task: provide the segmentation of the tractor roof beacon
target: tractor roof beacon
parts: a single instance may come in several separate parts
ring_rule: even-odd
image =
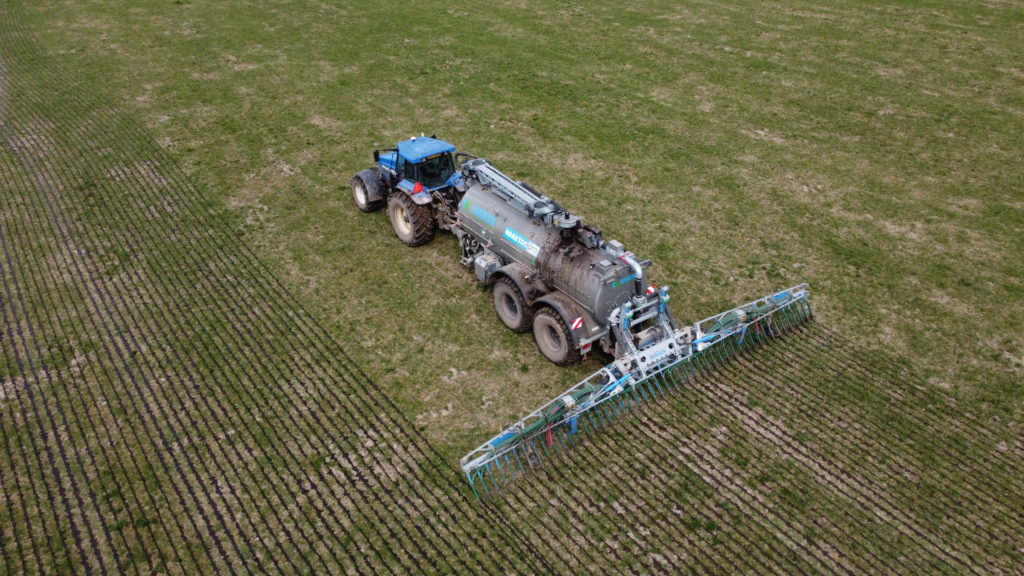
[[[688,326],[678,326],[668,310],[668,286],[656,287],[646,276],[652,261],[637,257],[616,240],[605,240],[601,231],[529,185],[506,176],[485,159],[457,151],[454,145],[431,136],[398,141],[396,147],[372,152],[376,165],[356,173],[352,179],[353,198],[361,211],[371,212],[385,206],[395,234],[409,247],[430,242],[438,229],[452,232],[460,242],[462,264],[472,268],[480,284],[493,286],[494,307],[499,320],[514,332],[532,332],[540,353],[561,367],[576,363],[596,346],[615,360],[559,397],[515,423],[462,459],[463,471],[476,493],[537,465],[540,455],[553,452],[555,434],[574,435],[580,422],[626,406],[630,399],[664,391],[674,381],[685,380],[686,369],[711,357],[720,359],[761,339],[770,338],[811,317],[808,286],[798,285]]]

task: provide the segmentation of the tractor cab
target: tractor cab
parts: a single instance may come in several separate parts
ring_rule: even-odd
[[[415,246],[429,242],[437,229],[450,230],[457,221],[458,204],[462,193],[458,188],[462,180],[462,174],[455,166],[455,146],[431,136],[427,137],[414,137],[397,143],[395,148],[374,150],[373,155],[377,165],[357,173],[352,180],[352,193],[356,204],[363,212],[372,212],[387,205],[387,213],[397,236],[408,245]]]
[[[396,148],[374,153],[380,166],[392,175],[394,186],[415,197],[423,195],[428,199],[432,191],[457,184],[462,175],[455,169],[453,157],[456,147],[446,142],[432,137],[415,137],[398,143]]]

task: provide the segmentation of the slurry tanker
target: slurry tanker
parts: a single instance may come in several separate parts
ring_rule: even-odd
[[[479,283],[492,288],[496,316],[514,332],[531,332],[541,354],[559,366],[573,365],[596,348],[614,359],[611,363],[463,457],[461,466],[475,493],[485,492],[540,465],[542,460],[570,444],[576,434],[598,427],[632,406],[663,393],[747,347],[775,337],[812,316],[807,285],[797,285],[690,325],[677,325],[668,309],[669,287],[657,287],[646,277],[651,261],[637,256],[615,240],[605,240],[601,231],[529,185],[506,176],[484,158],[456,151],[453,145],[431,136],[400,141],[395,148],[373,151],[375,166],[356,173],[352,180],[353,199],[360,210],[368,213],[385,207],[396,236],[409,246],[425,245],[440,230],[452,232],[460,243],[462,264],[472,268]]]

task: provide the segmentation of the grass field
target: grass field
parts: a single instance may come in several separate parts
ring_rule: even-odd
[[[1015,2],[822,3],[560,3],[364,5],[301,1],[256,3],[183,0],[140,3],[48,1],[0,4],[0,223],[3,325],[0,573],[652,573],[1024,573],[1024,168],[1024,6]],[[654,279],[672,286],[675,317],[693,321],[788,284],[810,282],[818,320],[773,348],[760,350],[618,425],[493,501],[474,502],[458,477],[458,456],[602,364],[600,357],[568,370],[546,364],[529,338],[504,331],[449,236],[412,250],[395,239],[384,214],[359,214],[347,189],[350,176],[371,163],[370,150],[421,132],[434,132],[553,196],[655,264]]]
[[[550,395],[594,366],[567,373],[539,365],[530,339],[506,335],[494,320],[488,296],[477,293],[450,237],[416,253],[395,242],[384,216],[368,217],[353,210],[346,186],[351,175],[371,162],[370,151],[422,131],[435,132],[545,191],[656,263],[655,279],[674,286],[676,316],[697,319],[780,286],[808,280],[823,318],[856,342],[912,360],[930,384],[1018,411],[1024,350],[1022,299],[1021,112],[1024,107],[1020,50],[1024,12],[1016,5],[887,5],[660,3],[603,6],[422,4],[414,8],[291,3],[164,2],[125,8],[122,2],[43,2],[28,12],[45,47],[138,116],[192,177],[236,215],[248,238],[342,341],[357,343],[355,358],[444,444],[463,443]],[[446,422],[429,423],[443,411],[459,413]],[[479,411],[488,400],[501,414]]]

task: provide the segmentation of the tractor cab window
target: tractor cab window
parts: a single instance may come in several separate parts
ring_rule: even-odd
[[[417,165],[402,158],[399,161],[398,171],[402,178],[414,182],[418,181],[417,170]]]
[[[450,153],[442,153],[426,159],[415,165],[407,164],[405,177],[413,181],[418,181],[428,188],[435,188],[444,185],[453,173],[454,169],[452,158]],[[409,174],[410,169],[416,172],[412,175]]]

